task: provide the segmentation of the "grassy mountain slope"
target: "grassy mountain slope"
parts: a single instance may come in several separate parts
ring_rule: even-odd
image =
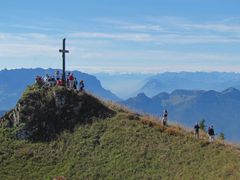
[[[237,149],[219,143],[209,144],[204,140],[196,140],[189,134],[182,132],[178,129],[173,127],[161,133],[163,128],[155,127],[143,120],[134,120],[126,113],[119,113],[114,118],[102,120],[97,120],[91,124],[82,125],[76,128],[73,133],[67,132],[63,133],[55,140],[48,142],[33,143],[22,140],[14,140],[8,130],[0,129],[0,159],[1,163],[0,174],[0,179],[15,179],[16,177],[22,179],[50,179],[56,176],[62,175],[68,179],[101,179],[112,178],[116,179],[131,178],[135,179],[139,178],[168,179],[213,179],[240,178],[240,155]]]
[[[163,127],[158,121],[151,117],[139,115],[128,111],[113,104],[103,102],[103,105],[115,111],[115,115],[101,120],[101,116],[94,118],[89,122],[76,124],[74,130],[64,130],[55,138],[50,141],[32,141],[16,139],[15,134],[18,128],[0,128],[0,160],[1,164],[0,173],[0,179],[51,179],[58,176],[63,176],[67,179],[172,179],[217,179],[240,178],[240,153],[237,147],[229,146],[220,141],[209,145],[203,132],[201,140],[196,140],[191,133],[178,126]]]

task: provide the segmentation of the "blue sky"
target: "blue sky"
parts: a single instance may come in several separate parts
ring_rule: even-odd
[[[211,71],[240,72],[240,1],[236,0],[180,0],[111,0],[70,0],[66,1],[58,0],[43,0],[39,1],[25,0],[13,0],[1,2],[0,10],[0,69],[6,68],[10,69],[24,67],[61,68],[61,56],[58,50],[61,46],[61,39],[67,37],[67,46],[71,53],[67,55],[67,69],[72,70],[78,70],[91,73],[100,72],[136,72],[153,73],[169,71]]]

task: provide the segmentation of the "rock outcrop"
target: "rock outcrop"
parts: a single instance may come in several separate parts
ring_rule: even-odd
[[[116,113],[104,105],[101,101],[89,94],[84,92],[78,93],[73,90],[70,90],[64,87],[57,87],[49,88],[43,87],[39,88],[38,86],[32,86],[27,88],[22,97],[18,102],[15,108],[9,112],[4,115],[1,119],[1,126],[10,128],[15,127],[19,129],[17,137],[22,139],[41,140],[49,140],[55,137],[56,135],[64,130],[68,130],[73,131],[76,125],[87,123],[91,123],[93,119],[104,119],[112,116]]]

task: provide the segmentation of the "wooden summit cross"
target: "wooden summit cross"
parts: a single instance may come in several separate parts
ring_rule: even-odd
[[[66,81],[66,77],[65,73],[66,75],[65,70],[65,53],[69,53],[69,51],[65,49],[65,43],[66,39],[64,37],[63,42],[63,48],[58,51],[61,53],[62,53],[62,58],[63,62],[62,67],[62,79],[64,86]]]

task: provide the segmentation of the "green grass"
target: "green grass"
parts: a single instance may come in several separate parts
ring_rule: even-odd
[[[113,118],[102,120],[97,120],[90,124],[81,125],[76,128],[74,132],[64,132],[58,136],[58,138],[50,142],[43,142],[33,143],[22,140],[14,140],[14,129],[0,129],[0,179],[52,179],[57,176],[63,176],[67,179],[240,179],[240,155],[238,149],[234,147],[220,143],[209,144],[206,140],[195,140],[192,135],[178,127],[163,128],[162,126],[146,117],[142,117],[138,120],[131,117],[129,112],[120,112]]]

